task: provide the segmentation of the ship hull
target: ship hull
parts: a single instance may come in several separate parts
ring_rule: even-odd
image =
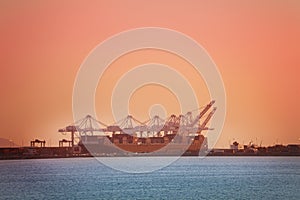
[[[207,150],[207,140],[202,135],[196,137],[191,141],[179,142],[174,141],[158,143],[114,143],[110,140],[106,140],[106,138],[101,138],[97,140],[82,142],[80,144],[82,153],[90,154],[93,156],[154,156],[198,156],[200,152],[203,153]]]

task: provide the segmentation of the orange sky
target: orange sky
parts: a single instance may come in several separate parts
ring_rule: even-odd
[[[290,1],[185,1],[181,0],[151,1],[140,0],[134,1],[65,1],[6,1],[0,2],[1,45],[0,50],[1,73],[0,78],[1,106],[0,119],[2,128],[0,137],[10,139],[19,144],[28,145],[32,138],[46,139],[47,144],[57,145],[59,138],[64,138],[56,130],[72,122],[72,90],[77,71],[84,59],[95,46],[108,37],[128,29],[149,26],[161,27],[173,29],[192,37],[206,49],[217,65],[223,78],[227,96],[227,115],[224,128],[217,146],[226,148],[233,137],[241,142],[262,141],[263,145],[273,144],[277,141],[281,143],[299,143],[300,133],[299,121],[300,117],[300,75],[300,1]],[[115,72],[121,72],[115,67]],[[135,99],[140,99],[136,93]]]

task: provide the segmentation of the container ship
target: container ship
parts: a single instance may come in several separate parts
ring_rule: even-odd
[[[72,147],[74,154],[82,155],[101,156],[133,156],[138,155],[147,156],[164,155],[168,156],[172,155],[197,156],[199,153],[208,151],[207,139],[201,132],[209,129],[207,125],[217,109],[213,105],[216,101],[212,101],[200,109],[194,118],[191,111],[183,115],[172,115],[166,119],[162,119],[157,115],[145,122],[141,122],[130,115],[112,125],[107,125],[88,115],[75,123],[58,130],[62,134],[71,133],[71,140],[65,140],[59,141],[62,147],[64,142],[68,142]]]

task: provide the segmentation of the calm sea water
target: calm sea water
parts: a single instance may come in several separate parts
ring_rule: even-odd
[[[92,158],[47,159],[31,160],[12,160],[0,161],[0,199],[119,199],[295,199],[300,200],[300,157],[208,157],[204,159],[193,157],[183,157],[176,162],[169,166],[152,173],[135,174],[125,173],[108,168]],[[131,158],[127,158],[129,163]]]

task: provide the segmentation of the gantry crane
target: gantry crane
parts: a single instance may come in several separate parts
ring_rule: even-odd
[[[64,128],[58,130],[59,132],[64,133],[68,132],[71,133],[71,140],[72,148],[74,145],[74,136],[78,133],[80,138],[83,136],[92,136],[96,133],[102,132],[101,133],[102,136],[108,135],[109,132],[113,135],[117,133],[123,133],[131,135],[139,133],[142,138],[142,133],[146,132],[147,136],[150,132],[154,135],[159,135],[162,130],[166,134],[175,134],[179,131],[191,132],[196,133],[200,135],[202,130],[209,130],[206,126],[216,110],[215,108],[209,113],[202,123],[200,123],[200,119],[203,118],[208,111],[213,105],[216,101],[212,101],[205,106],[203,110],[193,119],[192,112],[189,112],[185,115],[181,115],[177,116],[173,114],[168,118],[164,120],[158,116],[154,116],[154,117],[144,122],[141,122],[130,115],[119,121],[109,126],[104,123],[97,120],[89,115],[78,121]]]

